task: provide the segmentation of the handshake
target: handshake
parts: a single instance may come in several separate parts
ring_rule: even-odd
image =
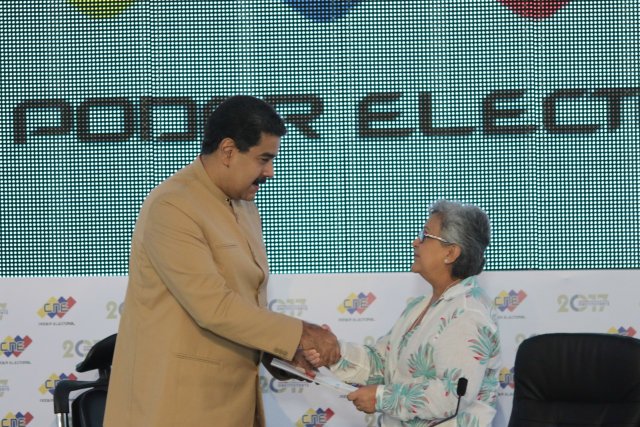
[[[298,348],[291,363],[296,367],[304,370],[307,375],[314,377],[317,369],[322,366],[328,366],[336,363],[341,358],[340,347],[337,338],[326,325],[321,326],[303,321],[303,328]],[[279,380],[287,380],[297,378],[280,369],[271,366],[272,355],[266,352],[263,356],[263,364],[272,375]]]
[[[336,337],[326,325],[321,326],[309,323],[303,321],[303,328],[298,349],[292,361],[293,365],[304,370],[310,377],[315,377],[316,368],[332,365],[340,359],[340,349],[338,341]],[[285,380],[295,378],[279,369],[270,366],[271,355],[266,354],[262,357],[266,367],[274,377],[280,380]]]
[[[321,326],[309,323],[303,321],[303,329],[298,350],[293,360],[294,365],[304,369],[308,372],[321,366],[328,366],[336,363],[341,357],[339,344],[337,338],[326,325]]]

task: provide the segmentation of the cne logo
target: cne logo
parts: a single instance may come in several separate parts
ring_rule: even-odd
[[[46,316],[52,319],[57,316],[59,318],[64,317],[71,308],[76,304],[76,300],[72,297],[65,298],[61,297],[57,299],[55,297],[51,297],[36,313],[42,318]]]
[[[621,326],[621,327],[617,328],[613,327],[607,330],[607,333],[620,335],[622,336],[633,337],[636,335],[637,331],[631,326],[629,328],[625,328]]]
[[[325,425],[334,415],[334,411],[329,408],[325,410],[318,408],[317,410],[309,409],[296,423],[296,427],[321,427]]]
[[[15,414],[9,411],[4,417],[0,423],[0,427],[23,427],[28,425],[32,421],[34,417],[28,412],[25,413],[19,412]]]
[[[23,337],[18,336],[14,337],[8,336],[0,343],[0,351],[7,357],[13,356],[18,357],[21,355],[32,342],[31,338],[28,336]]]
[[[499,384],[502,389],[508,388],[514,389],[515,385],[514,382],[514,372],[513,368],[503,367],[500,371],[498,377]]]
[[[337,307],[338,311],[342,314],[347,313],[352,314],[355,312],[361,314],[376,300],[376,296],[370,292],[366,295],[361,292],[358,294],[352,293],[344,300],[342,304]]]
[[[506,311],[513,312],[524,300],[528,296],[525,292],[521,290],[518,293],[513,290],[508,292],[504,291],[500,292],[496,298],[494,298],[494,305],[502,312]]]
[[[78,378],[72,373],[67,375],[63,373],[59,375],[53,374],[48,378],[44,382],[39,388],[40,393],[43,394],[49,393],[53,396],[55,388],[59,381],[64,380],[69,380],[76,381]]]

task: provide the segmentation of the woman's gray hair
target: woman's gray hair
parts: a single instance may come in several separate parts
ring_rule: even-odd
[[[490,241],[490,226],[489,219],[486,213],[476,206],[445,200],[438,200],[431,207],[429,211],[430,215],[438,215],[441,220],[441,226],[440,237],[459,246],[461,250],[461,254],[453,264],[452,275],[463,279],[480,273],[483,269],[485,262],[484,252]]]

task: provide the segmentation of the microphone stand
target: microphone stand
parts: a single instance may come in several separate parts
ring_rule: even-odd
[[[439,421],[430,427],[434,427],[445,422],[454,418],[457,416],[460,404],[461,397],[465,395],[468,383],[468,379],[461,377],[458,381],[456,390],[458,397],[456,409],[454,414]]]

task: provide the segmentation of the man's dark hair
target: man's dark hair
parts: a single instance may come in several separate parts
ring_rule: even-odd
[[[228,98],[219,105],[209,116],[206,121],[201,149],[201,154],[209,154],[215,151],[224,138],[232,138],[235,142],[236,146],[241,152],[245,152],[258,143],[262,133],[274,135],[281,137],[287,133],[283,121],[274,109],[267,103],[257,98],[250,96],[239,95]]]

